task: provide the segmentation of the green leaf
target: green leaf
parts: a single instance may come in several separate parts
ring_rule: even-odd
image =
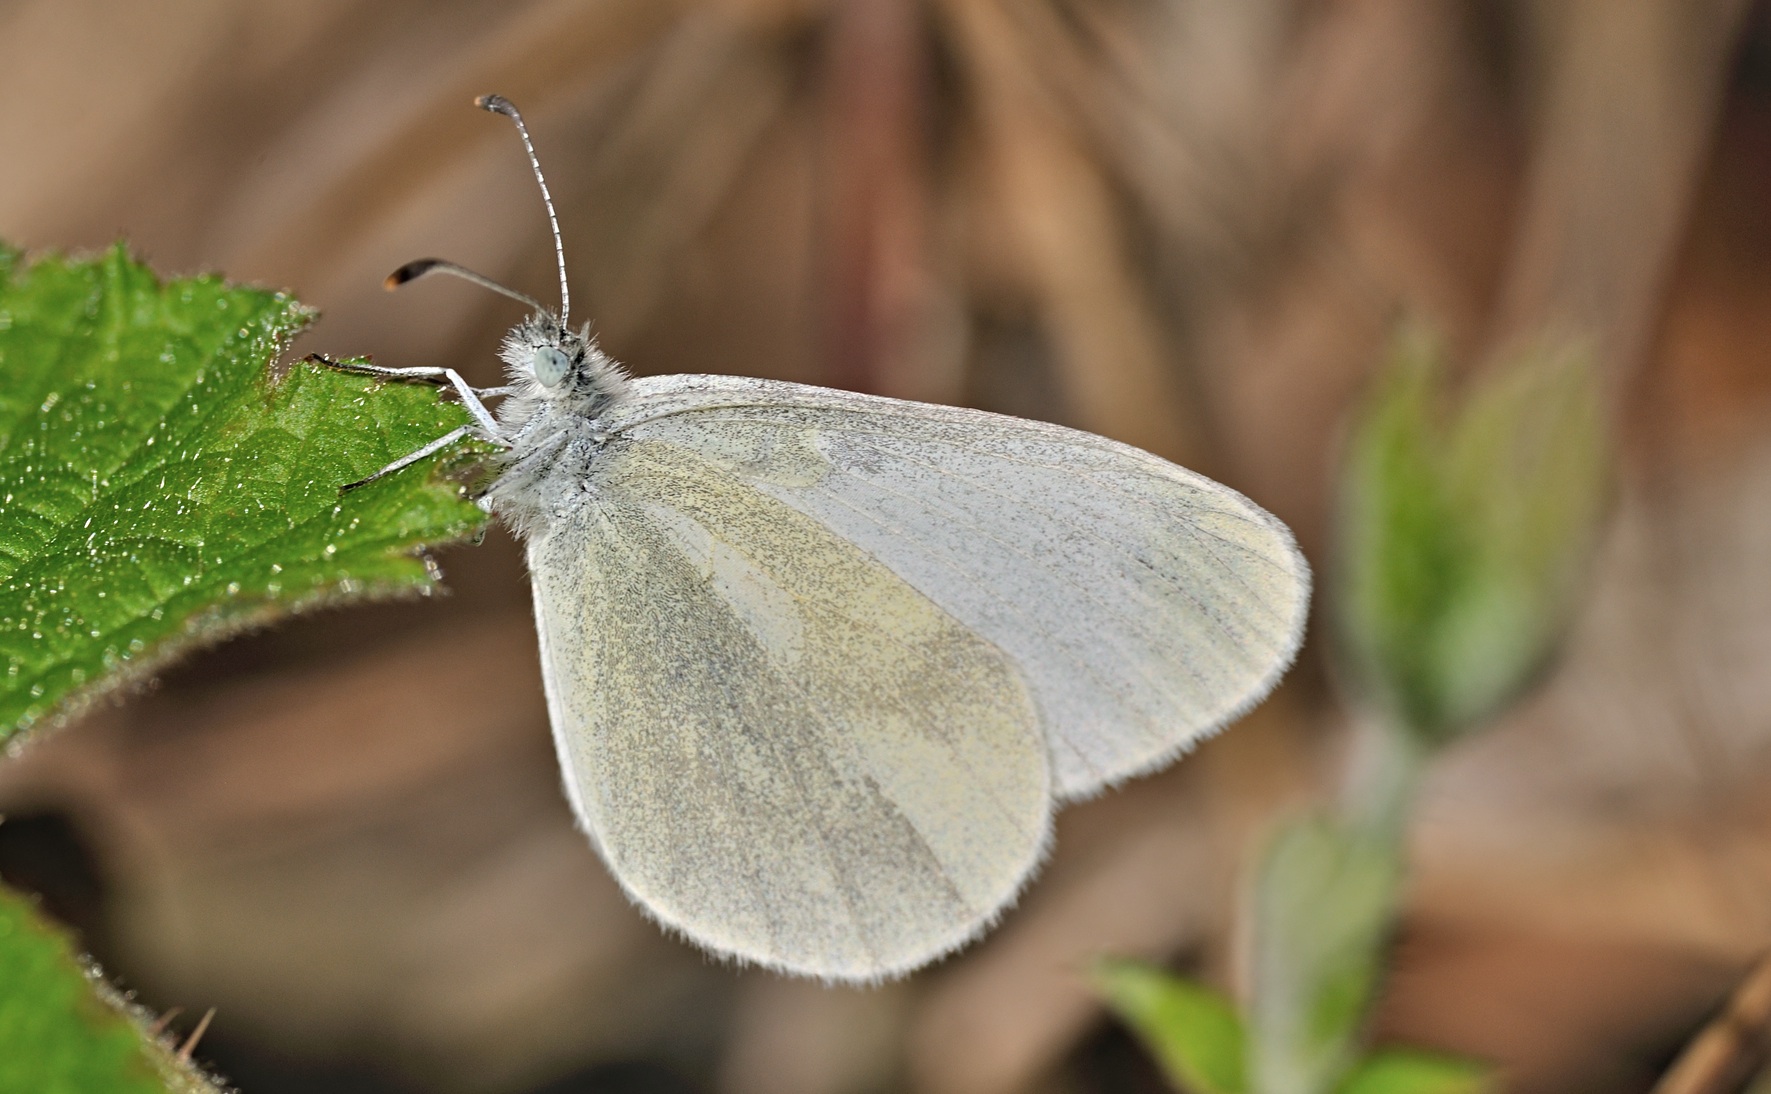
[[[1416,327],[1398,334],[1381,388],[1354,430],[1342,482],[1337,532],[1338,624],[1349,677],[1363,698],[1429,741],[1442,741],[1496,714],[1533,680],[1566,625],[1600,526],[1607,483],[1607,452],[1599,391],[1588,354],[1567,344],[1543,343],[1504,363],[1472,388],[1456,413],[1448,412],[1440,346]]]
[[[45,258],[26,266],[14,252],[0,247],[0,741],[46,721],[55,721],[189,647],[322,602],[428,591],[437,579],[421,548],[475,535],[485,519],[454,484],[436,479],[431,460],[341,497],[338,489],[465,422],[465,411],[424,386],[381,383],[304,363],[274,383],[268,368],[311,314],[283,295],[202,277],[163,284],[118,248],[92,260]]]
[[[1285,826],[1270,847],[1256,877],[1251,942],[1252,998],[1248,1017],[1249,1063],[1254,1089],[1261,1094],[1324,1094],[1335,1089],[1356,1057],[1357,1039],[1379,978],[1403,870],[1397,828],[1348,824],[1324,818],[1309,818]]]
[[[1474,1062],[1447,1056],[1411,1050],[1391,1049],[1374,1052],[1358,1065],[1339,1089],[1338,1094],[1483,1094],[1496,1089],[1490,1069]]]
[[[1094,978],[1098,991],[1145,1045],[1176,1088],[1191,1094],[1243,1094],[1247,1089],[1244,1067],[1245,1041],[1242,1024],[1230,1002],[1209,989],[1147,965],[1124,961],[1107,961],[1097,967]]]
[[[24,897],[0,885],[0,1091],[45,1094],[189,1094],[215,1091],[207,1079],[142,1028],[140,1013],[126,1004],[80,959],[64,933],[37,915]]]

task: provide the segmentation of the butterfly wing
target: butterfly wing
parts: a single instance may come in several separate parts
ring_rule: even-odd
[[[1303,637],[1310,571],[1284,525],[1237,492],[1134,448],[1076,430],[971,410],[899,401],[780,382],[735,377],[675,376],[635,380],[609,431],[695,454],[735,480],[835,533],[1009,656],[1031,693],[1050,752],[1055,795],[1070,800],[1161,765],[1260,701],[1290,663]]]
[[[529,553],[549,705],[569,795],[582,822],[628,895],[657,918],[711,949],[776,968],[838,980],[865,981],[910,970],[979,934],[1014,896],[1044,851],[1051,809],[1050,770],[1031,698],[1009,658],[856,545],[690,446],[663,439],[617,436],[599,456],[593,492],[530,538]]]

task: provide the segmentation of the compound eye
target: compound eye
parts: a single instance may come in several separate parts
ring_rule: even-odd
[[[544,387],[553,388],[561,384],[570,370],[570,359],[560,348],[545,346],[535,349],[531,362],[532,370],[536,378]]]

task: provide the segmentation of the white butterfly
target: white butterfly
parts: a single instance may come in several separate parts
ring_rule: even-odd
[[[504,448],[484,503],[525,537],[550,715],[567,793],[580,822],[629,897],[655,919],[719,954],[833,981],[871,981],[907,973],[976,938],[1010,905],[1048,850],[1054,807],[1163,765],[1261,700],[1294,657],[1305,621],[1310,574],[1285,526],[1237,492],[1137,449],[1076,430],[992,414],[758,379],[711,376],[630,378],[581,331],[571,330],[562,253],[560,314],[452,263],[422,259],[389,277],[390,287],[437,270],[465,277],[532,306],[501,348],[510,385],[474,391],[453,370],[357,368],[377,375],[451,383],[475,421],[378,471],[368,483],[471,435]],[[508,100],[484,95],[477,104],[515,120],[543,193],[558,250],[560,229],[525,126]],[[495,415],[481,400],[503,395]]]

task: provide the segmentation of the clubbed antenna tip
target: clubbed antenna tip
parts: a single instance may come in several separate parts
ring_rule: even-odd
[[[502,96],[494,94],[485,94],[477,97],[474,101],[475,105],[485,110],[506,115],[514,118],[518,116],[516,109],[510,101]]]
[[[431,270],[441,260],[431,259],[421,259],[407,263],[388,275],[384,280],[384,288],[389,291],[396,290],[401,286],[422,276]]]

